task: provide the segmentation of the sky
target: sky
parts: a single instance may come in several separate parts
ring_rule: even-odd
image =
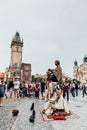
[[[0,0],[0,71],[4,72],[6,67],[8,67],[10,63],[11,53],[11,49],[10,47],[12,39],[17,31],[18,32],[19,32],[21,37],[24,41],[23,54],[23,63],[29,63],[31,64],[32,74],[42,74],[46,73],[47,69],[50,68],[55,68],[54,61],[56,60],[60,60],[61,65],[63,72],[69,76],[73,77],[73,69],[75,58],[78,62],[78,65],[82,64],[84,55],[87,55],[87,0]]]

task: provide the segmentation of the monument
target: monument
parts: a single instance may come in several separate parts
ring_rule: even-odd
[[[10,64],[8,69],[7,76],[6,76],[8,80],[12,80],[16,77],[18,77],[21,81],[25,80],[30,82],[31,80],[31,64],[26,63],[22,63],[22,59],[23,47],[24,44],[22,38],[21,40],[20,35],[17,31],[16,33],[12,40],[11,45],[11,55]]]

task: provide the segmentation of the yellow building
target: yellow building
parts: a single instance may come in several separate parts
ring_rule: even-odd
[[[87,56],[84,56],[83,61],[83,63],[79,66],[78,67],[78,63],[75,59],[73,70],[73,77],[82,83],[85,83],[87,80]]]

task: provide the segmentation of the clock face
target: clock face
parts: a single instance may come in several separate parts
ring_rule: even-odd
[[[21,53],[22,49],[20,46],[16,45],[15,47],[15,44],[12,48],[13,51],[18,51],[16,52],[20,51]]]

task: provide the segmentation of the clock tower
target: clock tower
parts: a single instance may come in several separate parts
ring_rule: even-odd
[[[18,32],[16,32],[16,33],[12,40],[11,44],[10,48],[11,46],[11,56],[9,68],[10,75],[9,75],[11,79],[15,79],[13,78],[17,76],[21,79],[21,73],[22,59],[22,53],[23,43],[23,39],[22,41]]]
[[[10,67],[12,68],[16,68],[14,67],[19,68],[20,68],[22,63],[22,53],[23,41],[22,41],[18,32],[16,32],[16,33],[13,39],[12,38],[11,49],[11,56]]]
[[[23,43],[24,45],[23,40],[22,41],[18,32],[17,31],[13,38],[11,42],[11,47],[10,45],[11,49],[11,55],[10,64],[6,74],[6,80],[9,81],[14,80],[15,77],[18,77],[20,81],[32,82],[31,81],[31,64],[29,63],[22,63],[22,59],[23,47]]]

